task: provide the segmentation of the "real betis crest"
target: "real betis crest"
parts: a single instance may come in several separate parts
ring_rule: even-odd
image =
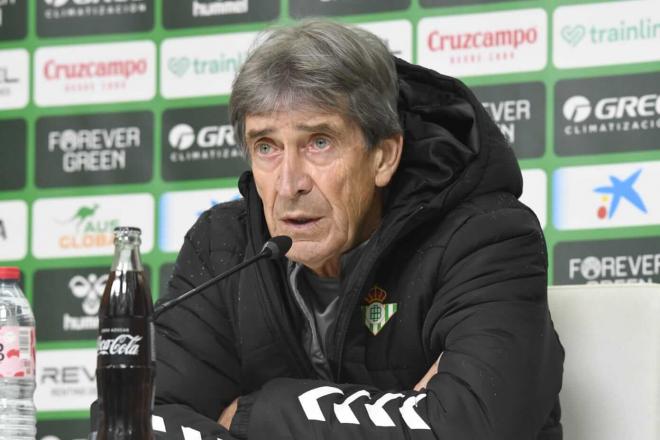
[[[388,294],[381,288],[376,285],[370,291],[365,298],[366,306],[362,306],[365,324],[369,330],[373,335],[377,335],[388,321],[397,311],[397,303],[384,303]]]

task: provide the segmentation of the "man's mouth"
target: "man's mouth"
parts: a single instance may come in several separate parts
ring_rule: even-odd
[[[285,217],[281,220],[288,226],[294,228],[303,228],[312,226],[318,222],[321,217],[301,216],[293,216],[289,217]]]

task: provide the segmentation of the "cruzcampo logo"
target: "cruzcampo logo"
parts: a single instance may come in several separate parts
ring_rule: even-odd
[[[397,311],[397,303],[385,303],[387,293],[381,288],[376,285],[370,290],[365,299],[367,305],[362,307],[365,325],[373,335],[377,335],[384,326]]]

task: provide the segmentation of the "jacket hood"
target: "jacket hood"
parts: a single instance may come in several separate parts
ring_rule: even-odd
[[[395,58],[399,82],[398,111],[404,133],[404,144],[400,165],[387,189],[384,211],[388,218],[386,223],[398,223],[413,213],[418,206],[426,206],[428,212],[439,210],[445,212],[468,198],[489,192],[506,191],[519,197],[522,191],[522,177],[515,155],[498,128],[475,96],[461,81],[420,66]],[[243,195],[247,196],[251,188],[257,198],[252,183],[252,173],[248,171],[241,176],[239,187]]]
[[[385,212],[397,211],[410,212],[416,206],[425,205],[429,208],[445,211],[455,206],[463,200],[485,193],[499,191],[509,192],[519,197],[522,191],[522,177],[515,155],[502,134],[473,93],[459,80],[396,58],[396,66],[399,78],[399,90],[398,112],[404,132],[404,144],[401,163],[389,187]]]

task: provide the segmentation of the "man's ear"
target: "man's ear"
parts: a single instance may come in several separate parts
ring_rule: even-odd
[[[401,157],[403,145],[403,135],[399,133],[381,141],[375,148],[374,154],[376,155],[374,164],[376,168],[375,177],[375,183],[377,187],[384,187],[388,185],[398,167]]]

